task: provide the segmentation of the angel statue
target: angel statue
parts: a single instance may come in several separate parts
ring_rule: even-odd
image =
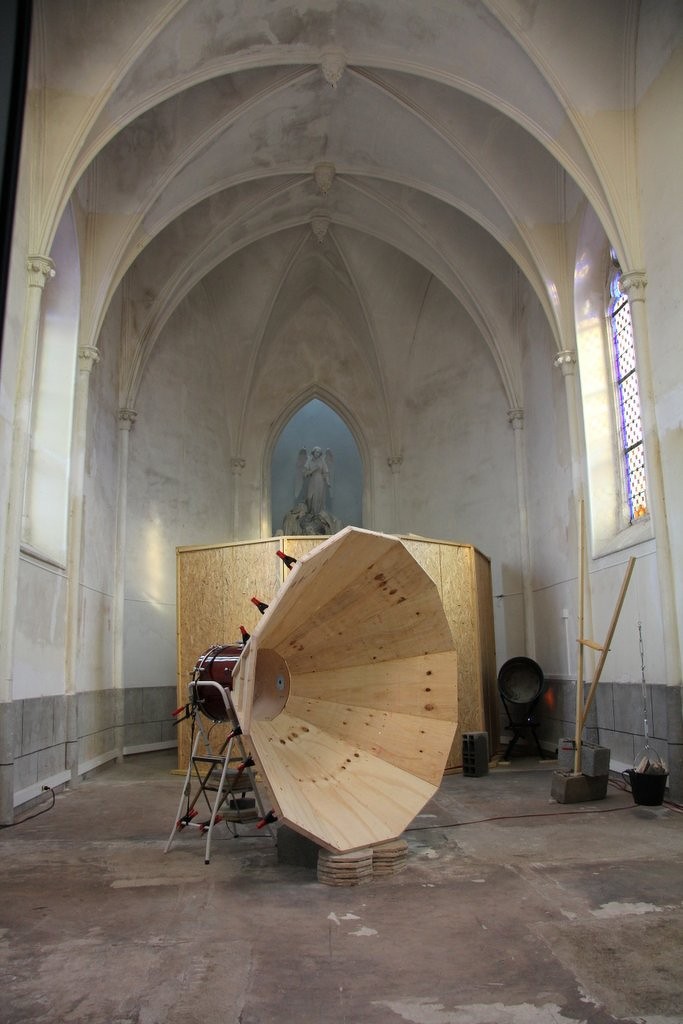
[[[333,454],[329,448],[324,455],[320,446],[314,446],[309,455],[304,447],[300,450],[297,462],[297,472],[301,472],[305,489],[305,500],[307,508],[310,514],[317,515],[327,510],[328,498],[331,498],[331,471],[333,467]],[[300,489],[299,496],[303,496]]]
[[[306,448],[301,448],[297,458],[294,490],[295,494],[295,504],[283,519],[283,532],[287,535],[331,535],[341,528],[341,523],[332,514],[329,507],[332,495],[334,461],[333,452],[329,448],[323,453],[322,447],[316,446],[308,452]]]

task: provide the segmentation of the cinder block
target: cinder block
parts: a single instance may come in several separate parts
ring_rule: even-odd
[[[596,777],[607,776],[609,772],[610,758],[610,750],[606,747],[583,743],[581,751],[581,769],[583,774],[592,777]]]
[[[279,863],[285,863],[290,865],[316,869],[320,847],[316,843],[285,825],[280,825],[277,830],[276,837],[277,858]]]
[[[581,773],[591,777],[601,776],[609,774],[610,754],[609,748],[584,742],[581,746]],[[575,742],[573,738],[563,737],[558,742],[558,767],[561,772],[574,772]]]
[[[575,746],[575,742],[573,738],[563,737],[558,740],[558,766],[559,770],[569,772],[573,771],[574,767]]]
[[[590,777],[583,774],[574,774],[557,771],[553,773],[551,787],[551,797],[560,803],[580,803],[593,800],[602,799],[606,796],[608,781],[608,776]]]
[[[488,732],[467,732],[462,735],[463,776],[479,777],[488,773]]]

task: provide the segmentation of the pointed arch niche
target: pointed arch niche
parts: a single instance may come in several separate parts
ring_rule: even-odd
[[[331,505],[330,511],[344,525],[362,526],[363,466],[358,446],[352,432],[339,414],[319,398],[312,398],[296,411],[282,429],[275,443],[271,459],[271,511],[273,536],[282,530],[283,519],[295,502],[297,456],[302,447],[308,450],[317,445],[325,451],[329,449],[333,455],[333,469]]]

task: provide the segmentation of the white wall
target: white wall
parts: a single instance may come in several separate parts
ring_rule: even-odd
[[[130,436],[126,565],[124,674],[125,686],[153,686],[174,683],[176,678],[176,546],[230,541],[232,486],[227,409],[240,393],[237,387],[227,387],[222,371],[221,340],[212,333],[203,304],[188,300],[171,320],[151,359],[135,405],[138,415]]]
[[[638,110],[638,158],[644,265],[647,276],[646,302],[651,360],[669,526],[672,561],[675,566],[683,565],[683,303],[681,296],[681,241],[683,233],[683,138],[681,127],[681,97],[683,93],[683,45],[678,44],[661,73],[648,85]],[[674,576],[678,613],[678,633],[683,637],[683,577],[678,571]],[[654,21],[664,38],[644,39],[642,45],[661,45],[667,41],[667,23]]]

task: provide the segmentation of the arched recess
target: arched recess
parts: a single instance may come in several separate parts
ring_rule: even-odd
[[[593,557],[599,557],[652,538],[653,528],[649,518],[628,524],[623,521],[622,508],[618,428],[611,365],[607,320],[608,282],[610,259],[610,243],[593,209],[586,203],[579,233],[575,269],[574,309],[585,449],[585,472]]]
[[[287,426],[297,414],[312,402],[319,401],[336,415],[348,431],[358,454],[362,489],[361,498],[361,522],[353,525],[361,525],[372,529],[372,468],[368,449],[363,432],[350,410],[332,393],[318,385],[312,385],[301,392],[290,401],[275,421],[264,449],[262,468],[262,509],[261,513],[262,535],[267,536],[275,533],[278,527],[273,521],[273,498],[272,471],[273,459],[278,441]],[[324,438],[310,442],[326,447]],[[293,478],[297,453],[293,452],[292,473]],[[307,442],[302,438],[302,444]]]

